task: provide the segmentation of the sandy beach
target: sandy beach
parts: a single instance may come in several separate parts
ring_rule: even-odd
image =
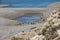
[[[31,28],[33,28],[33,27],[37,27],[37,26],[39,27],[39,26],[42,26],[43,23],[40,23],[40,24],[35,24],[35,25],[28,25],[28,24],[24,24],[24,25],[15,25],[20,23],[15,21],[15,20],[13,20],[11,21],[11,19],[17,18],[18,17],[27,13],[42,13],[43,14],[43,12],[45,12],[46,8],[0,8],[0,16],[1,18],[0,18],[1,24],[0,24],[0,40],[4,40],[10,37],[11,36],[15,35],[16,34],[24,30],[30,30]],[[9,21],[7,22],[7,20]],[[38,25],[40,25],[38,26]],[[15,22],[14,21],[15,21]],[[14,22],[14,23],[13,22]],[[10,24],[11,23],[11,24]],[[8,26],[7,25],[8,25]]]

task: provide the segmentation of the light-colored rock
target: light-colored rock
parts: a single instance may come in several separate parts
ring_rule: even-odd
[[[60,36],[60,30],[57,30],[57,32]]]
[[[37,35],[33,37],[29,40],[44,40],[46,38],[42,35]]]

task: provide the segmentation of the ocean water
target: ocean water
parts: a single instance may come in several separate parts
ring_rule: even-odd
[[[24,8],[34,8],[45,7],[50,4],[56,2],[60,2],[60,0],[1,0],[0,3],[1,4],[9,4],[10,6],[8,7],[19,8],[17,7]]]
[[[41,19],[42,18],[42,14],[36,14],[38,13],[34,14],[30,13],[32,14],[26,14],[15,19],[13,19],[23,23],[30,24],[35,24],[36,21]]]

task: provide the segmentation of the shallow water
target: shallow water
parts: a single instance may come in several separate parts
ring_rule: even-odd
[[[34,24],[36,21],[41,19],[42,15],[43,14],[27,14],[22,16],[21,16],[15,19],[16,20],[20,22],[30,24]]]
[[[24,8],[34,8],[45,7],[50,4],[56,2],[60,2],[60,0],[1,0],[0,3],[1,4],[10,4],[9,8],[10,7],[17,8],[17,7]]]

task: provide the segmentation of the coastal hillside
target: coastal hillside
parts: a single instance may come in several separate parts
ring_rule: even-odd
[[[23,31],[15,35],[10,39],[13,40],[60,40],[60,9],[58,10],[53,10],[52,14],[48,17],[50,18],[47,18],[47,20],[43,25],[42,27],[35,27],[33,28],[29,31]]]
[[[60,6],[60,2],[56,2],[54,3],[53,3],[47,6],[47,8],[52,8],[56,7],[59,8]]]

